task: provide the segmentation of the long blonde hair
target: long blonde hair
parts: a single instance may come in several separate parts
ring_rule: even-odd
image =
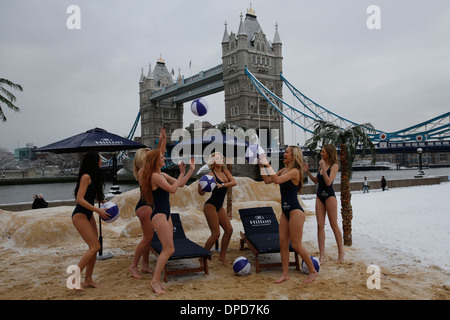
[[[218,152],[213,152],[210,156],[207,162],[207,164],[210,170],[213,171],[215,163],[214,158],[216,155],[220,155],[222,157],[223,161],[223,163],[221,169],[225,168],[226,167],[225,158],[222,153]]]
[[[289,170],[293,168],[298,169],[300,176],[298,188],[298,192],[300,192],[302,188],[303,182],[303,156],[301,148],[297,146],[292,146],[292,145],[287,148],[291,148],[292,153],[294,160],[287,165],[287,169]]]
[[[136,152],[133,163],[133,174],[136,180],[139,181],[138,175],[139,169],[141,169],[145,161],[146,157],[148,151],[152,151],[151,150],[150,148],[144,148],[140,149]]]

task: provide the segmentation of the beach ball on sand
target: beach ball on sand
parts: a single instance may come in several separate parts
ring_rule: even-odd
[[[237,258],[236,258],[233,264],[233,270],[235,274],[240,276],[247,275],[250,273],[251,269],[251,265],[247,258],[246,258],[242,256]]]
[[[109,219],[102,219],[104,222],[109,223],[113,222],[118,218],[120,214],[119,213],[120,211],[118,206],[113,202],[110,201],[102,204],[101,204],[100,208],[105,209],[108,214],[110,214],[110,215]]]
[[[197,116],[203,116],[207,113],[208,109],[208,105],[205,99],[201,98],[197,98],[199,99],[194,100],[191,105],[191,112]]]
[[[314,267],[317,272],[319,272],[320,268],[320,263],[318,258],[313,256],[310,256],[313,263]],[[303,273],[308,274],[309,274],[309,269],[303,259],[302,261],[301,268]]]
[[[217,184],[212,175],[205,174],[200,178],[199,183],[202,191],[208,192],[212,192],[212,191],[216,186]]]

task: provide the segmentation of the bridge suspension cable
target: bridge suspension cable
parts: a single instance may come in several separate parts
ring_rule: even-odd
[[[317,120],[322,120],[330,122],[342,128],[347,128],[353,125],[360,125],[360,124],[340,116],[315,102],[297,89],[280,73],[281,79],[286,85],[296,99],[304,106],[305,113],[285,102],[267,88],[246,68],[245,71],[247,75],[260,94],[265,98],[272,107],[294,125],[311,134],[313,133],[314,125]],[[389,141],[392,142],[411,142],[434,141],[441,141],[450,139],[450,111],[444,114],[423,122],[395,132],[388,132],[376,129],[374,133],[368,134],[373,142]],[[288,108],[283,108],[284,104]]]

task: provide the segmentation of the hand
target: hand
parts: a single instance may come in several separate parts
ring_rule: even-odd
[[[319,162],[319,166],[323,169],[325,169],[325,161],[324,160],[320,160]]]
[[[185,165],[183,161],[180,161],[178,165],[179,166],[180,174],[184,176],[185,172]]]
[[[105,209],[99,209],[97,212],[101,218],[105,220],[109,220],[110,219],[110,215],[111,214],[107,213]]]
[[[266,165],[270,165],[268,161],[265,156],[265,154],[258,154],[258,158],[260,163],[261,164],[265,167]]]
[[[190,161],[190,170],[194,170],[195,168],[195,162],[194,158],[191,158]]]
[[[164,128],[161,128],[161,130],[159,138],[160,140],[165,141],[166,139],[166,132]]]
[[[206,192],[202,190],[201,187],[200,183],[198,183],[198,191],[199,195],[204,195],[205,193]]]
[[[305,161],[303,164],[303,168],[305,172],[309,172],[309,166]]]

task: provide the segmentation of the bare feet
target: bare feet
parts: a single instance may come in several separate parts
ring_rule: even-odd
[[[153,274],[155,272],[147,265],[143,266],[142,265],[141,272]]]
[[[273,282],[277,284],[278,284],[288,280],[290,279],[289,276],[290,275],[283,275],[277,280]]]
[[[318,273],[316,272],[312,273],[309,273],[308,277],[304,280],[303,279],[303,283],[310,283],[314,281],[314,280],[318,275]]]
[[[227,259],[222,257],[219,257],[218,260],[220,260],[223,264],[224,265],[228,267],[230,266],[230,265]]]
[[[325,262],[325,258],[326,258],[325,254],[322,255],[322,253],[319,257],[319,263],[321,264]]]
[[[139,278],[137,279],[141,278],[141,277],[136,267],[137,266],[131,265],[128,269],[130,273],[131,273],[134,278]]]
[[[161,286],[161,283],[153,280],[151,282],[151,286],[154,292],[157,294],[161,295],[166,293],[165,288]]]
[[[343,252],[339,253],[338,258],[338,259],[337,261],[341,263],[345,260],[344,259],[345,254],[346,253]]]
[[[92,280],[85,280],[82,285],[83,287],[88,288],[96,288],[99,286]]]

